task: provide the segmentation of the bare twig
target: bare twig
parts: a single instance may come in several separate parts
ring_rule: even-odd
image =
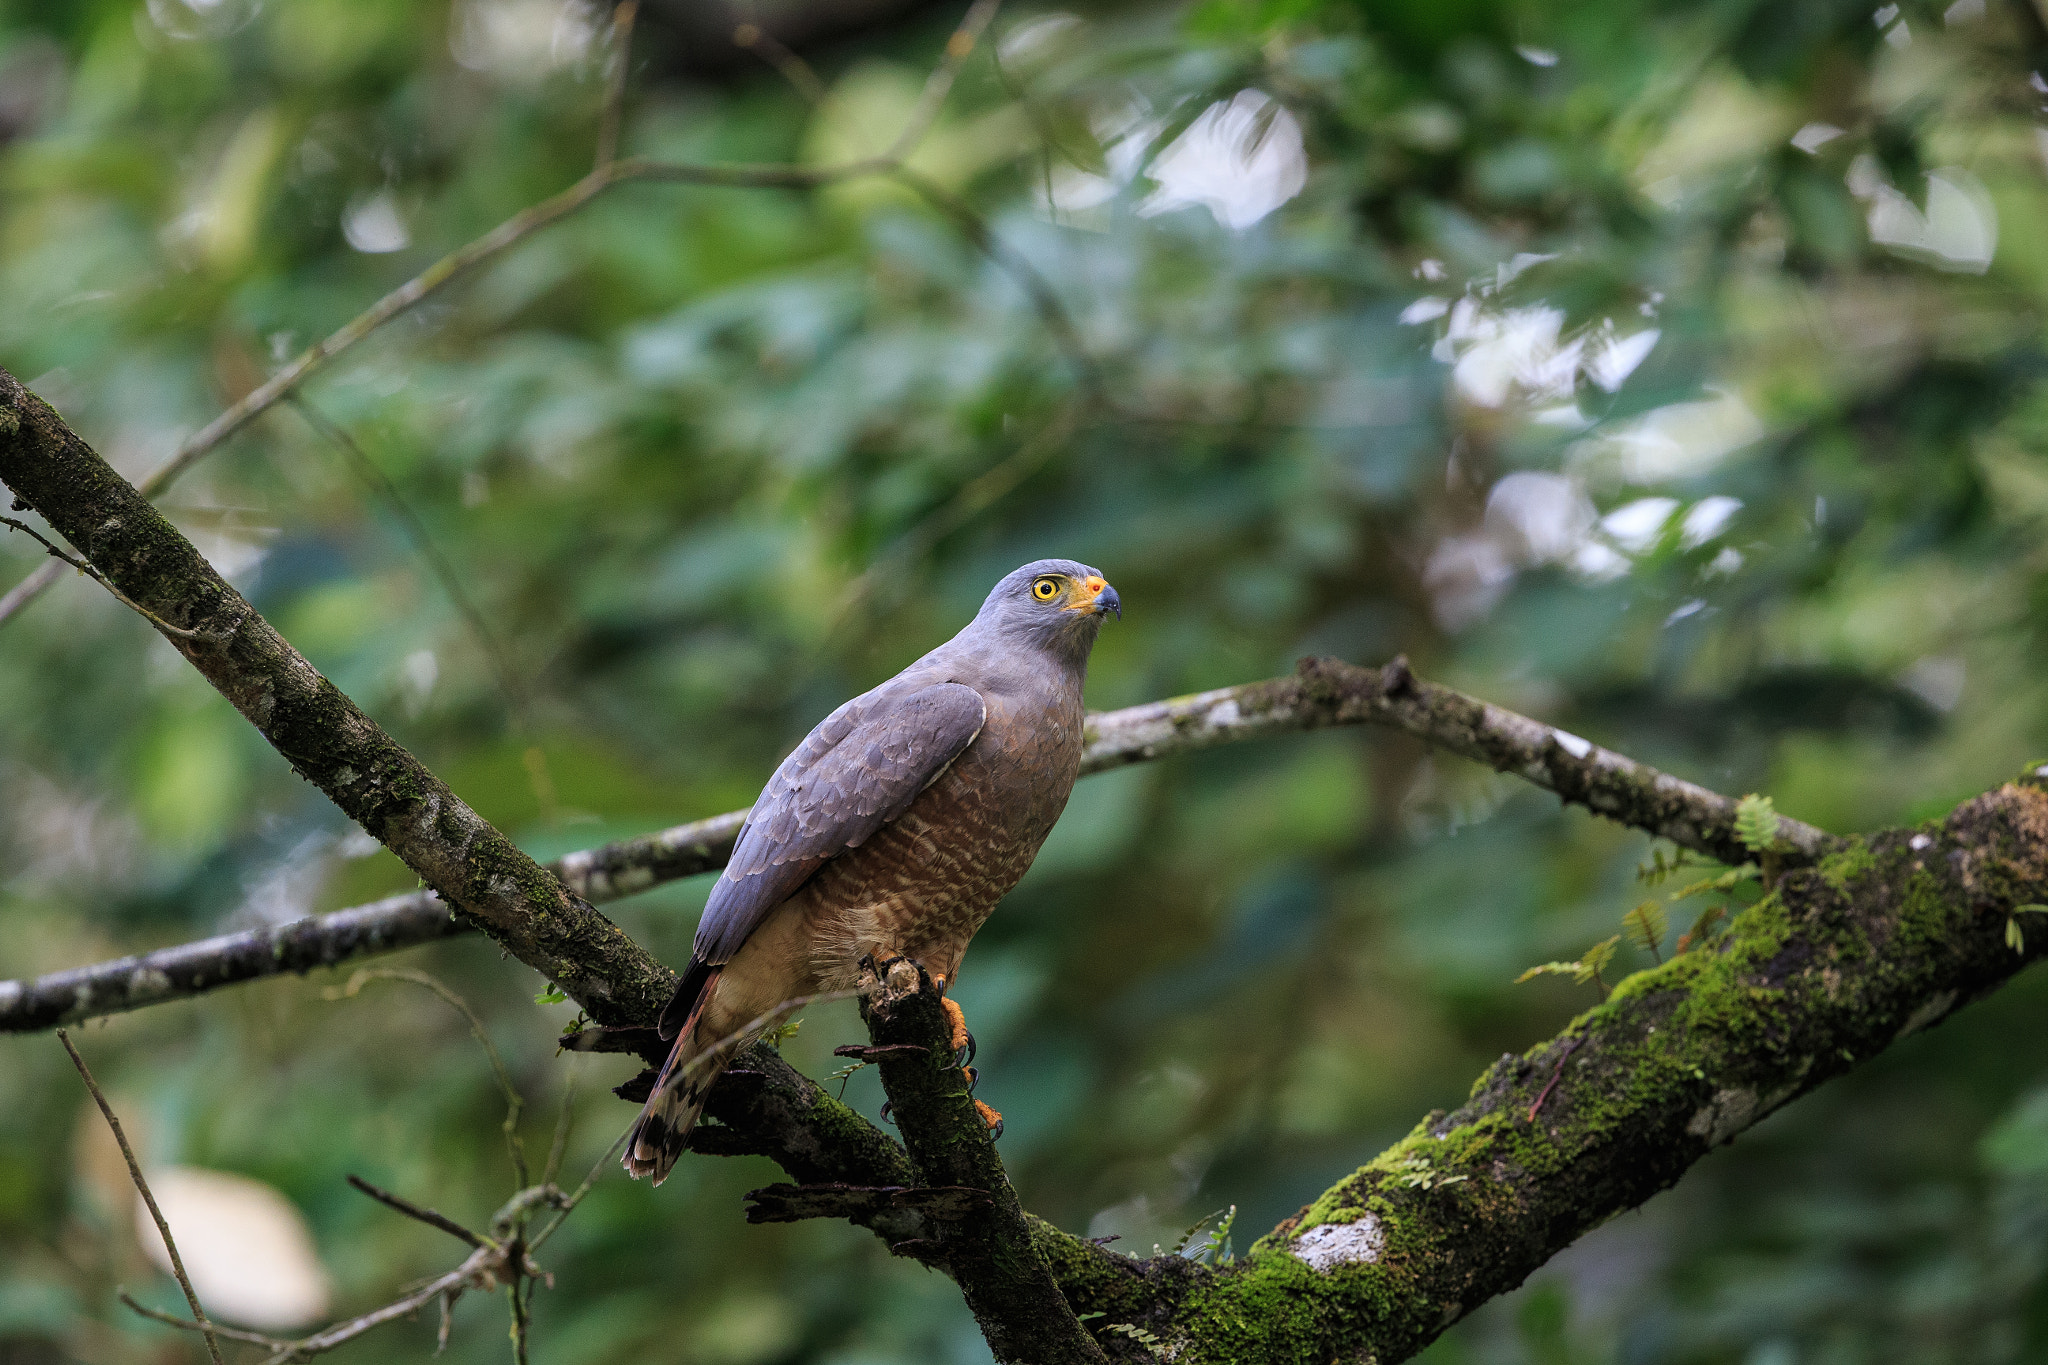
[[[799,55],[757,24],[749,22],[740,24],[733,31],[732,40],[736,46],[755,53],[769,63],[806,102],[814,106],[820,104],[826,96],[826,88],[811,66]]]
[[[126,1163],[133,1182],[156,1226],[168,1255],[175,1277],[187,1300],[196,1328],[203,1334],[214,1365],[223,1365],[215,1329],[204,1312],[167,1223],[145,1178],[123,1128],[82,1057],[69,1038],[68,1031],[60,1029],[56,1034],[112,1132]]]
[[[344,987],[328,992],[329,999],[354,997],[369,980],[382,979],[406,981],[429,989],[462,1014],[468,1022],[472,1034],[488,1054],[496,1081],[507,1102],[507,1114],[502,1126],[517,1182],[522,1187],[527,1185],[528,1171],[523,1142],[517,1129],[524,1102],[479,1016],[463,997],[429,973],[409,968],[363,968],[355,972]]]
[[[893,165],[900,165],[922,140],[936,118],[962,66],[995,16],[1002,0],[975,0],[948,41],[943,58],[929,75],[918,101],[904,127],[881,159]]]
[[[136,487],[142,497],[154,499],[184,472],[347,350],[426,298],[539,231],[571,215],[616,186],[633,180],[742,188],[810,189],[836,182],[891,173],[925,137],[963,62],[993,17],[1000,0],[975,0],[935,67],[913,112],[886,154],[827,167],[685,164],[612,156],[568,188],[513,215],[488,232],[448,254],[304,352],[193,435]],[[59,580],[61,568],[47,564],[0,598],[0,625],[5,623]]]
[[[1046,329],[1075,372],[1076,378],[1092,402],[1111,414],[1116,409],[1098,369],[1070,315],[1049,282],[1028,259],[1001,240],[973,208],[928,177],[906,165],[898,164],[887,174],[955,224],[957,230],[999,268],[1009,274],[1023,290]]]
[[[631,40],[639,0],[620,0],[613,12],[609,55],[610,69],[597,144],[595,168],[601,171],[615,161],[620,138],[623,103],[630,72]]]
[[[1082,421],[1083,405],[1077,402],[1065,404],[1052,420],[1023,442],[1008,456],[961,487],[955,494],[893,542],[845,589],[835,607],[834,620],[844,624],[873,590],[877,582],[896,573],[1011,492],[1063,449]]]
[[[71,567],[106,589],[116,600],[147,619],[164,632],[182,639],[198,639],[200,633],[172,625],[153,612],[135,602],[113,585],[91,564],[66,552],[45,537],[32,526],[11,517],[0,516],[0,524],[27,534],[40,543],[53,559]]]
[[[399,1212],[452,1235],[474,1248],[484,1245],[483,1238],[431,1208],[424,1208],[379,1187],[352,1173],[344,1177],[352,1187]]]
[[[124,1289],[117,1290],[117,1300],[137,1314],[185,1331],[200,1331],[199,1325],[195,1322],[142,1304]],[[292,1344],[285,1339],[216,1323],[211,1325],[212,1332],[219,1338],[263,1346],[275,1351],[288,1349]]]
[[[340,450],[360,480],[386,504],[485,654],[506,704],[522,729],[530,725],[529,699],[525,687],[512,666],[509,653],[463,585],[462,577],[436,544],[427,527],[392,480],[345,429],[333,421],[301,393],[292,393],[285,400],[318,434]]]
[[[572,1065],[568,1071],[556,1126],[542,1180],[542,1184],[553,1185],[558,1178],[574,1116],[574,1100],[581,1068]]]

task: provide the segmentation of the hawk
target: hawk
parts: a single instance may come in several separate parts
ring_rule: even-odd
[[[856,986],[864,960],[912,959],[942,988],[953,982],[969,941],[997,903],[1023,876],[1065,805],[1078,775],[1083,743],[1082,690],[1088,658],[1105,613],[1121,614],[1118,594],[1097,570],[1076,562],[1049,558],[1024,565],[1001,579],[967,627],[890,680],[842,705],[811,731],[774,773],[756,801],[707,903],[688,967],[660,1021],[660,1034],[674,1044],[626,1146],[624,1168],[661,1184],[684,1148],[707,1094],[734,1050],[716,1046],[789,999]],[[967,1039],[957,1005],[947,1000],[959,1044]]]

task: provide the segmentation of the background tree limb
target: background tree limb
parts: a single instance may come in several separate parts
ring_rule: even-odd
[[[1607,817],[1734,865],[1749,856],[1734,833],[1734,801],[1585,741],[1541,722],[1415,676],[1402,659],[1377,669],[1328,659],[1307,659],[1295,674],[1089,716],[1083,775],[1214,746],[1319,728],[1363,724],[1397,728],[1435,746],[1518,776]],[[0,1032],[40,1030],[90,1017],[185,998],[225,985],[322,967],[464,933],[470,927],[423,890],[283,925],[250,930],[21,981],[0,982]],[[723,866],[747,812],[735,811],[567,855],[548,866],[574,893],[599,904]],[[1794,865],[1833,845],[1830,835],[1781,814],[1778,829]]]

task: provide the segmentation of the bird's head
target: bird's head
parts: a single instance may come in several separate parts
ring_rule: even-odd
[[[1098,570],[1072,560],[1044,559],[1027,564],[1006,575],[993,589],[976,619],[975,624],[1046,645],[1061,653],[1085,658],[1105,614],[1122,615],[1119,595]]]

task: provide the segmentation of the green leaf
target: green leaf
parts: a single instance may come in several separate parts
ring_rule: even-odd
[[[1738,840],[1753,853],[1764,854],[1776,851],[1780,842],[1778,817],[1770,797],[1752,793],[1745,796],[1738,802],[1735,821],[1735,833]]]
[[[1624,930],[1631,944],[1661,960],[1661,947],[1669,927],[1667,912],[1659,901],[1652,899],[1641,903],[1623,916]]]
[[[1700,894],[1728,892],[1745,882],[1756,878],[1761,874],[1758,865],[1753,862],[1746,862],[1714,877],[1689,884],[1669,897],[1670,901],[1674,903]]]
[[[2024,953],[2024,935],[2016,918],[2008,918],[2005,930],[2005,943],[2017,953]]]
[[[1514,979],[1518,985],[1540,976],[1555,975],[1577,977],[1581,969],[1581,963],[1574,961],[1553,961],[1530,967]]]
[[[1576,980],[1581,984],[1598,980],[1603,969],[1613,957],[1618,947],[1621,936],[1617,934],[1590,947],[1582,957],[1578,965]]]
[[[534,997],[534,1003],[541,1005],[549,1005],[563,1003],[568,1000],[567,995],[557,986],[553,983],[549,983],[545,989]]]

